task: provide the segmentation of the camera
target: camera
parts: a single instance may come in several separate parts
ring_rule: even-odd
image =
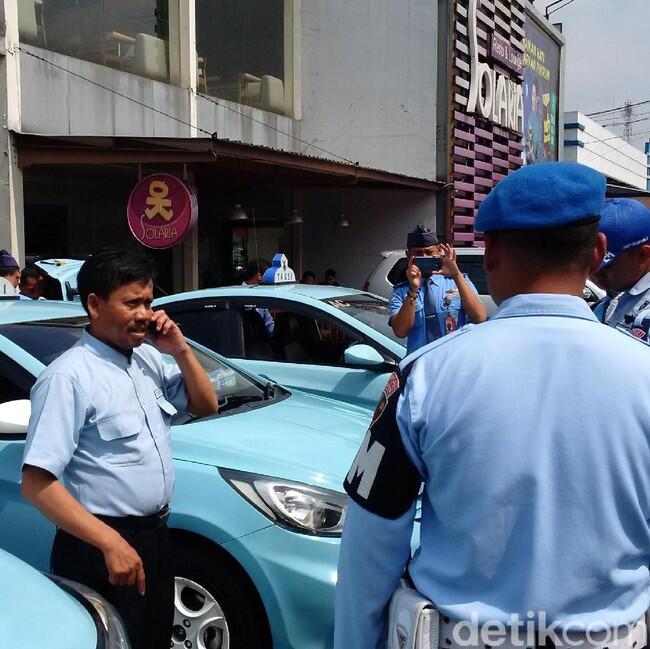
[[[441,257],[437,256],[423,256],[419,257],[415,257],[413,260],[413,264],[417,266],[422,274],[429,274],[433,272],[441,269],[442,264]]]

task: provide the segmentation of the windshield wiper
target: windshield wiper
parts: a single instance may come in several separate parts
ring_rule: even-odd
[[[224,397],[224,403],[220,404],[220,408],[224,408],[229,409],[229,408],[238,407],[247,403],[263,401],[265,397],[258,395],[236,395],[234,396]]]

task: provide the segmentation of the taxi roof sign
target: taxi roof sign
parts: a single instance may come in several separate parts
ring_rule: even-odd
[[[282,253],[277,253],[273,258],[271,266],[266,270],[262,279],[262,284],[278,284],[295,283],[296,279],[294,271],[289,267],[287,257]]]

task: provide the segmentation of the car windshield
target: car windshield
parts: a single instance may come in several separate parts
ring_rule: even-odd
[[[16,344],[45,365],[50,363],[80,340],[87,322],[86,318],[68,318],[59,320],[19,323],[0,325],[0,334]],[[255,378],[242,372],[221,359],[204,351],[188,340],[198,361],[208,374],[218,396],[221,413],[249,404],[266,401],[287,393],[280,388],[266,385]],[[163,354],[163,360],[167,363],[174,363],[173,357]]]
[[[388,338],[405,347],[404,341],[396,336],[388,323],[389,319],[388,301],[368,294],[353,294],[332,299],[325,299],[324,302],[357,319]]]

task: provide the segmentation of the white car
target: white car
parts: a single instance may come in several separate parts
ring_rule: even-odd
[[[405,281],[405,274],[407,261],[403,250],[381,251],[381,260],[370,274],[362,290],[390,299],[395,284]],[[493,314],[497,307],[489,294],[483,264],[484,248],[455,248],[458,264],[462,272],[466,273],[476,288],[482,301],[485,305],[489,316]],[[587,280],[584,290],[584,299],[591,305],[605,297],[605,292],[594,284],[591,280]]]

